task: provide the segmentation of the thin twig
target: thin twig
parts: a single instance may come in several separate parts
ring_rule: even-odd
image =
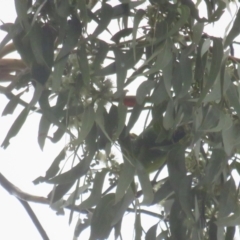
[[[39,198],[40,198],[42,202],[44,198],[31,195],[23,192],[19,189],[16,187],[10,182],[0,173],[0,183],[5,190],[16,197],[20,202],[23,206],[27,212],[32,221],[40,234],[42,236],[43,240],[49,240],[49,238],[46,233],[44,229],[33,211],[30,206],[26,199],[32,199],[30,200],[34,202],[34,199]],[[45,203],[46,202],[49,200],[45,199]]]
[[[49,238],[41,224],[33,211],[28,202],[22,200],[18,198],[18,199],[23,206],[27,212],[32,221],[40,234],[41,235],[43,240],[49,240]]]

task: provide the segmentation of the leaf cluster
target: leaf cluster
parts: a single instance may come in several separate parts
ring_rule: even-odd
[[[224,11],[229,7],[225,1],[205,1],[207,12],[206,17],[200,17],[197,4],[190,0],[172,1],[163,0],[141,1],[120,1],[115,6],[109,1],[52,0],[22,1],[15,0],[17,18],[14,23],[3,24],[0,28],[8,33],[0,45],[0,53],[5,53],[11,39],[21,59],[10,68],[5,67],[5,72],[0,77],[11,82],[7,87],[1,86],[1,92],[10,99],[4,110],[3,115],[12,114],[18,105],[22,105],[23,109],[11,127],[1,146],[7,148],[11,138],[17,135],[31,111],[41,114],[38,130],[38,141],[40,148],[44,148],[46,140],[56,143],[65,135],[69,141],[53,161],[45,176],[35,179],[35,183],[46,182],[55,186],[48,196],[52,206],[58,206],[58,213],[66,206],[76,205],[77,209],[89,213],[84,221],[80,219],[74,232],[76,239],[86,227],[91,227],[90,239],[107,239],[114,228],[116,239],[121,236],[121,226],[125,213],[131,212],[135,213],[134,233],[136,239],[178,239],[216,239],[219,234],[228,240],[233,239],[236,227],[239,223],[239,193],[232,174],[233,169],[240,175],[239,147],[240,143],[239,59],[230,54],[229,46],[233,49],[233,41],[240,32],[240,15],[239,10],[233,21],[232,27],[224,39],[209,35],[204,31],[205,26],[220,20]],[[158,218],[158,223],[146,230],[141,219],[144,213]],[[145,209],[159,203],[163,210],[161,214],[155,214]],[[34,91],[31,102],[25,102],[20,98],[28,92],[30,87]],[[126,96],[126,90],[132,86],[136,89],[136,96]],[[145,126],[135,135],[131,130],[140,123]],[[70,157],[73,165],[68,169],[61,167]],[[74,214],[72,209],[69,222]],[[167,177],[161,177],[167,172]]]

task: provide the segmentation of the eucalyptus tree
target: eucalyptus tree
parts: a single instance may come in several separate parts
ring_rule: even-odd
[[[78,237],[84,229],[91,227],[90,239],[107,239],[113,229],[116,239],[121,237],[121,225],[127,213],[133,214],[136,220],[132,223],[135,239],[233,239],[236,229],[239,224],[239,192],[232,174],[233,169],[238,175],[240,170],[240,161],[238,155],[240,143],[239,59],[233,55],[238,43],[235,39],[240,32],[240,12],[232,2],[224,1],[200,1],[194,2],[190,0],[114,1],[48,0],[15,0],[17,18],[15,22],[2,24],[0,29],[7,33],[0,45],[1,58],[14,50],[20,54],[20,59],[0,58],[1,71],[0,78],[9,84],[1,85],[1,93],[10,99],[2,115],[12,114],[18,105],[22,105],[22,111],[11,126],[2,144],[2,148],[7,148],[11,139],[17,135],[30,113],[41,114],[40,122],[37,126],[39,134],[36,142],[43,151],[46,139],[56,145],[64,135],[68,141],[60,153],[57,153],[45,175],[35,179],[34,184],[49,183],[54,187],[47,198],[34,198],[18,190],[1,175],[1,184],[10,192],[15,191],[15,195],[27,206],[27,201],[41,202],[53,206],[60,212],[65,208],[70,209],[70,223],[75,212],[81,213],[73,236]],[[222,20],[223,12],[231,11],[233,19],[222,39],[206,32],[206,27]],[[144,225],[144,218],[147,214],[158,222],[148,229]],[[28,103],[21,98],[30,89],[34,89],[32,98]],[[70,157],[72,161],[72,167],[68,169],[61,166]],[[162,205],[162,210],[151,211],[151,205]],[[36,224],[44,239],[48,239],[42,228]],[[136,95],[128,95],[128,89],[136,89]],[[140,123],[141,127],[135,133],[131,130]]]

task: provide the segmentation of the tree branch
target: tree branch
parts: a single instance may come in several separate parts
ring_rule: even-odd
[[[23,192],[19,189],[16,187],[10,182],[0,173],[0,183],[6,191],[15,196],[20,202],[23,206],[27,212],[32,221],[40,234],[44,240],[49,240],[49,238],[46,233],[44,229],[38,219],[27,201],[29,201],[30,198],[34,203],[34,199],[38,198],[42,199],[40,200],[45,202],[49,201],[46,198],[34,196],[31,195]]]
[[[27,212],[32,221],[40,234],[42,236],[43,240],[49,240],[49,238],[41,224],[33,211],[28,202],[24,201],[25,200],[18,199],[23,206]]]

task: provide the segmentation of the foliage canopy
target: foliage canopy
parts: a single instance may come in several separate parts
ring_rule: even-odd
[[[232,175],[233,169],[240,175],[240,160],[238,156],[240,145],[240,90],[239,86],[240,72],[239,58],[234,57],[235,38],[240,34],[240,10],[235,14],[232,26],[224,38],[212,36],[205,32],[205,27],[218,21],[231,4],[227,1],[199,1],[195,4],[192,0],[170,1],[166,0],[138,1],[119,1],[116,5],[112,5],[113,1],[51,0],[15,0],[17,16],[15,23],[5,23],[0,28],[7,33],[0,45],[1,58],[13,50],[20,54],[21,60],[2,58],[0,62],[4,67],[0,74],[0,79],[10,83],[6,86],[1,86],[1,92],[10,99],[2,114],[11,114],[19,104],[23,106],[23,110],[10,128],[2,144],[2,148],[7,148],[11,139],[17,135],[31,111],[41,115],[38,130],[38,144],[42,150],[46,140],[56,143],[64,136],[68,136],[69,142],[53,161],[45,176],[35,179],[35,183],[47,182],[55,187],[48,197],[49,204],[58,206],[58,212],[67,207],[71,208],[70,221],[75,210],[87,216],[84,221],[79,220],[74,234],[76,239],[86,227],[91,226],[91,240],[107,238],[114,228],[116,240],[121,234],[121,224],[127,211],[135,214],[134,230],[136,239],[168,239],[172,240],[191,239],[233,239],[240,215],[239,192]],[[141,218],[144,213],[158,219],[157,223],[147,230],[141,222]],[[149,212],[148,208],[155,204],[163,205],[163,210],[160,214]],[[141,121],[143,126],[137,135],[131,134],[131,129]],[[32,100],[26,103],[21,97],[32,88]],[[72,169],[65,169],[62,164],[71,154]],[[200,17],[198,9],[199,5],[205,5],[206,9],[205,17]],[[126,96],[126,90],[131,87],[136,89],[136,96]],[[167,170],[169,176],[161,178]],[[65,196],[70,191],[70,197]]]

